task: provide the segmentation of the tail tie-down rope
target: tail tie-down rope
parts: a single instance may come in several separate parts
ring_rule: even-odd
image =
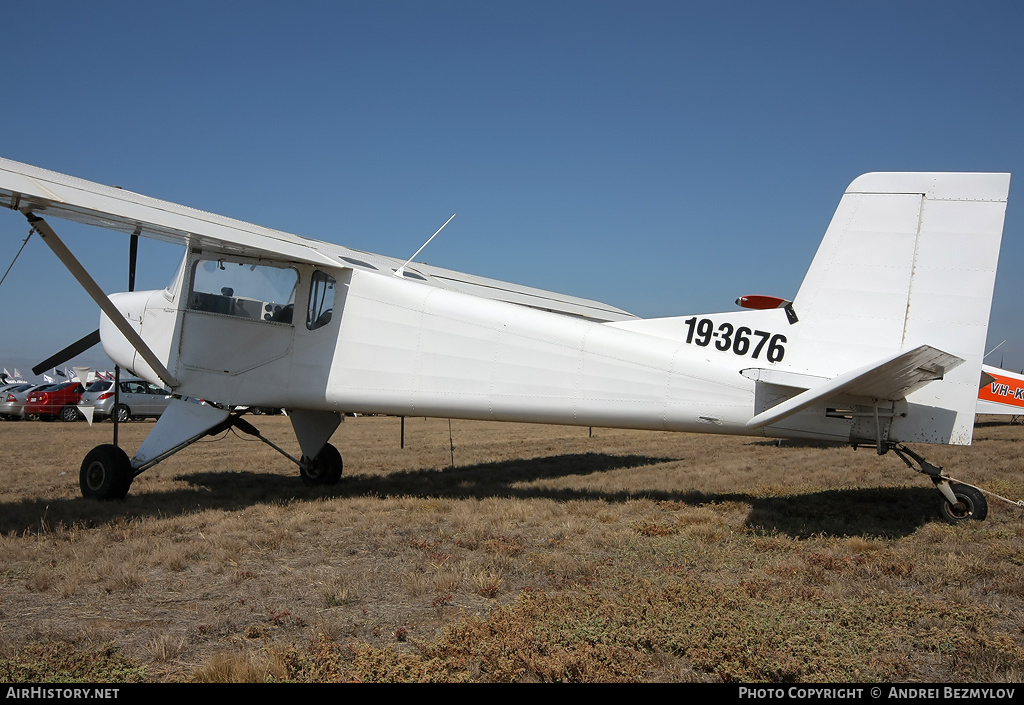
[[[985,494],[989,495],[1019,508],[1024,509],[1024,500],[1013,500],[999,495],[995,493],[982,488],[952,477],[945,476],[950,481],[969,486],[974,488]]]

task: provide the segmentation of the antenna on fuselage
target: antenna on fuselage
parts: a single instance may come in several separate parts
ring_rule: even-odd
[[[394,275],[398,277],[404,277],[404,268],[411,263],[416,256],[432,241],[437,234],[441,232],[448,223],[457,215],[454,212],[450,218],[413,254],[407,261],[394,271]]]

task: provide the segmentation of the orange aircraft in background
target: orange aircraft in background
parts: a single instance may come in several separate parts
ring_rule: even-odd
[[[1004,369],[982,365],[982,382],[980,386],[976,414],[1024,416],[1024,374],[1014,373]]]

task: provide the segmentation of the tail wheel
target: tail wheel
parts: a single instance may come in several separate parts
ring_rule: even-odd
[[[106,444],[95,447],[87,454],[80,468],[80,487],[84,497],[103,500],[112,499],[123,499],[127,494],[134,476],[130,461],[126,453],[118,447],[110,444]]]
[[[327,443],[314,459],[310,459],[304,456],[300,468],[300,475],[304,483],[308,485],[333,485],[339,483],[343,470],[343,462],[340,452],[332,445]]]
[[[944,521],[951,524],[958,524],[970,520],[984,520],[987,515],[987,501],[982,492],[972,486],[956,483],[951,483],[950,488],[957,500],[956,504],[950,504],[944,497],[940,507],[940,513]]]

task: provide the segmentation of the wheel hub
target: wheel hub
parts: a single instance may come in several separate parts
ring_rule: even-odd
[[[89,465],[86,474],[86,481],[90,489],[96,490],[100,488],[103,482],[104,476],[104,469],[102,463],[94,462]]]
[[[956,503],[951,505],[950,508],[951,513],[959,517],[968,517],[971,513],[971,509],[967,503],[961,500]]]

